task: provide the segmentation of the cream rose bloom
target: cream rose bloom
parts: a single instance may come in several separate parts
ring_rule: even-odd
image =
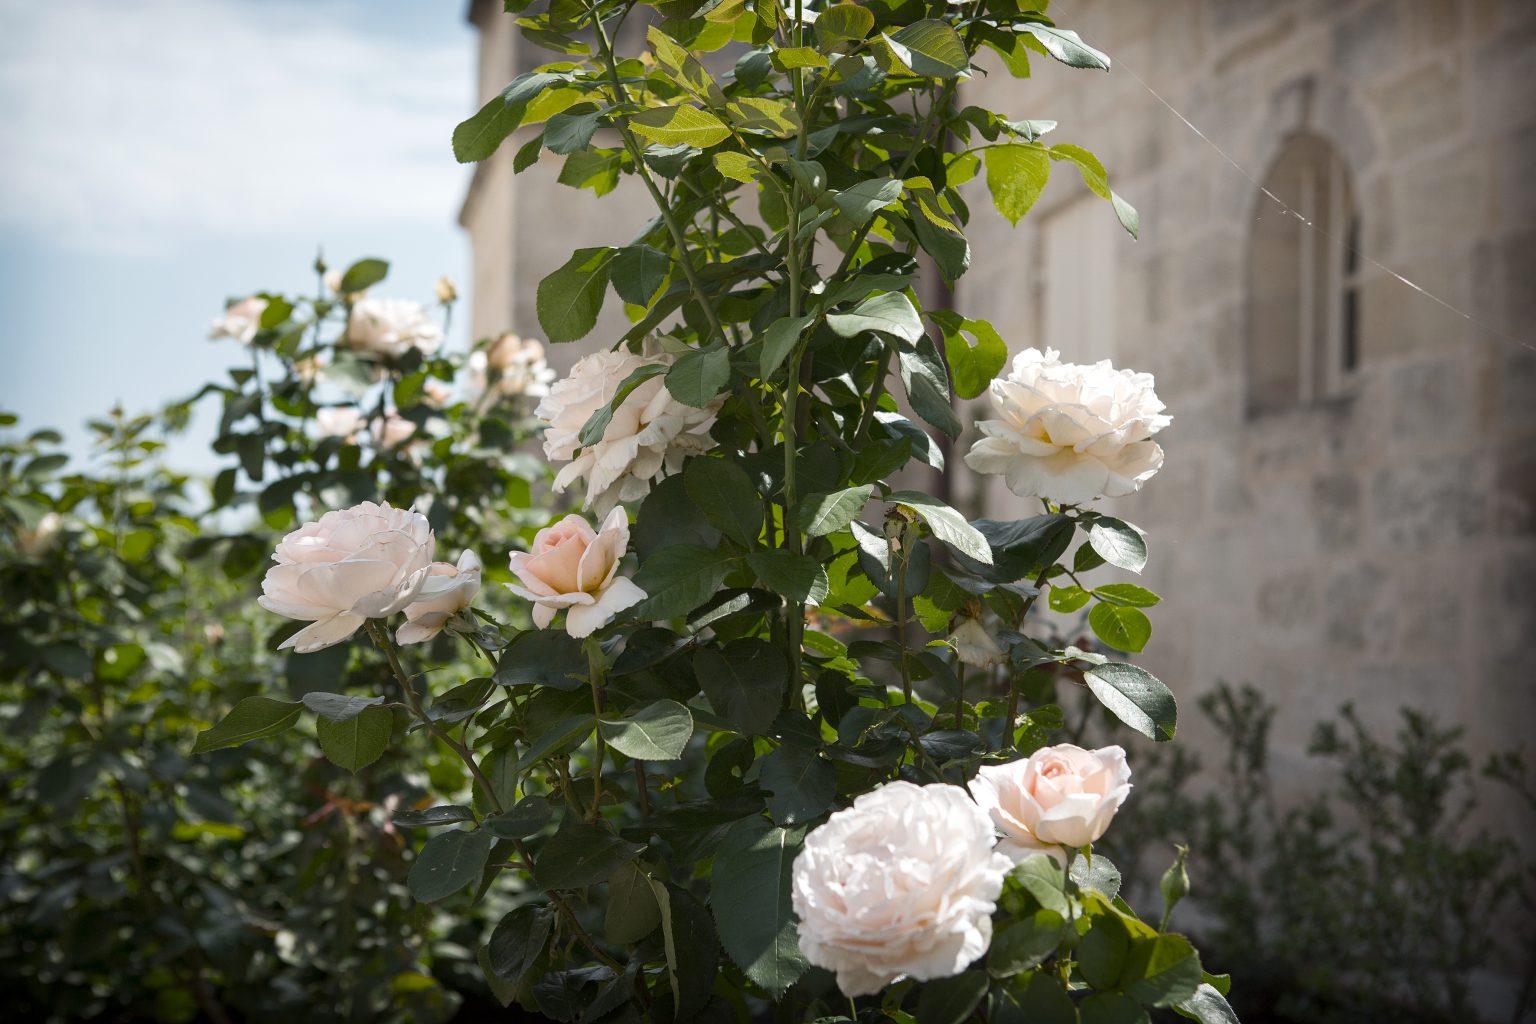
[[[792,903],[799,922],[799,948],[811,963],[836,972],[838,986],[848,997],[872,994],[904,976],[924,981],[957,975],[986,952],[991,940],[991,916],[1011,862],[993,850],[994,832],[985,814],[960,787],[944,784],[921,786],[898,780],[863,795],[808,835],[792,871]]]
[[[1009,374],[990,383],[990,399],[999,418],[978,420],[977,427],[984,434],[964,457],[968,466],[980,473],[1002,475],[1009,490],[1022,497],[1040,497],[1063,504],[1079,504],[1103,497],[1117,497],[1135,492],[1162,467],[1163,451],[1150,437],[1172,422],[1154,391],[1154,378],[1149,374],[1114,369],[1108,359],[1092,365],[1062,363],[1056,350],[1028,349],[1016,356]]]
[[[474,351],[469,357],[467,388],[471,401],[476,400],[493,388],[498,396],[541,398],[548,394],[550,385],[555,379],[554,371],[546,364],[544,346],[535,339],[525,339],[507,332],[485,348]]]
[[[381,618],[400,612],[417,599],[429,576],[436,541],[425,516],[413,511],[367,501],[351,508],[331,511],[282,538],[273,555],[275,563],[264,576],[259,605],[279,615],[312,622],[280,645],[307,654],[346,640],[369,618]]]
[[[384,416],[371,419],[369,426],[369,433],[375,445],[381,448],[392,449],[410,442],[417,434],[417,424],[393,411],[389,411]]]
[[[346,343],[353,349],[389,358],[400,358],[415,348],[428,355],[437,351],[444,342],[443,332],[430,318],[425,308],[419,303],[399,299],[361,298],[352,307],[346,331]]]
[[[229,304],[222,315],[211,322],[209,339],[230,338],[247,345],[251,344],[259,330],[261,317],[268,305],[267,300],[253,296]]]
[[[716,445],[709,433],[724,396],[699,409],[677,401],[666,388],[661,374],[644,381],[621,402],[600,441],[577,452],[581,430],[592,413],[610,402],[622,382],[636,369],[649,364],[671,365],[671,354],[648,356],[606,351],[585,356],[575,364],[569,376],[557,382],[536,409],[536,415],[549,425],[543,440],[546,457],[553,461],[574,460],[560,470],[552,487],[560,493],[579,480],[586,483],[585,507],[592,507],[602,516],[619,502],[642,499],[650,490],[653,482],[680,470],[686,458]]]
[[[1131,790],[1130,771],[1123,748],[1115,745],[1091,751],[1068,743],[1039,749],[1026,759],[995,766],[983,766],[968,785],[977,804],[986,810],[1002,837],[998,849],[1017,862],[1035,853],[1056,853],[1055,848],[1080,849],[1100,839]]]
[[[396,641],[402,645],[428,641],[438,635],[452,617],[470,606],[481,587],[482,565],[475,552],[465,549],[456,565],[444,562],[434,562],[416,600],[404,609],[407,622],[396,631]]]
[[[624,509],[616,508],[610,512],[599,531],[595,531],[582,516],[572,514],[537,533],[530,551],[510,553],[510,568],[523,585],[507,584],[515,594],[534,603],[532,618],[537,628],[547,628],[560,609],[567,609],[565,628],[571,637],[584,638],[625,610],[648,596],[628,578],[617,576],[618,565],[629,545],[629,527]]]
[[[364,423],[364,415],[354,406],[333,406],[319,409],[315,415],[316,432],[322,438],[334,437],[353,442]]]

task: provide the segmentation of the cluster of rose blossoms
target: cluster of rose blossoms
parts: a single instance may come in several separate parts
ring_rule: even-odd
[[[991,941],[991,916],[1009,869],[1027,856],[1044,853],[1061,863],[1100,838],[1130,791],[1130,769],[1119,746],[1091,751],[1063,743],[1010,763],[983,767],[967,787],[892,782],[863,795],[808,835],[793,868],[793,905],[800,922],[800,947],[810,962],[836,972],[839,986],[849,996],[871,994],[903,976],[926,981],[959,973],[985,953]],[[582,481],[585,505],[605,517],[599,530],[575,513],[538,532],[529,551],[510,554],[514,593],[533,603],[535,626],[548,629],[563,609],[568,634],[586,638],[647,595],[618,570],[629,543],[628,517],[620,503],[643,498],[657,481],[680,470],[685,459],[715,446],[710,433],[721,399],[701,409],[680,403],[655,375],[625,396],[598,442],[580,446],[581,429],[637,368],[672,357],[603,351],[586,357],[546,392],[535,413],[547,426],[542,444],[549,460],[567,462],[554,483],[558,492]],[[1108,361],[1089,366],[1062,363],[1056,351],[1029,349],[1017,356],[1008,375],[992,382],[990,396],[998,418],[978,421],[982,434],[965,459],[978,472],[1000,475],[1012,493],[1068,505],[1133,493],[1161,467],[1164,453],[1151,436],[1169,423],[1149,375],[1115,370]],[[282,644],[304,653],[346,640],[367,620],[404,612],[398,643],[429,640],[468,609],[480,589],[480,560],[467,550],[455,565],[433,561],[435,538],[421,514],[368,502],[323,516],[282,539],[263,584],[263,608],[311,623]],[[997,664],[1002,652],[978,620],[966,619],[950,638],[959,658],[969,664]],[[378,337],[395,337],[400,329],[379,327]],[[493,347],[484,364],[490,369],[499,359]],[[519,365],[510,351],[500,369]]]

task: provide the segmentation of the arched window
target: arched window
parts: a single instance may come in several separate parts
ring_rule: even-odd
[[[1329,141],[1317,134],[1300,131],[1287,138],[1263,185],[1266,194],[1258,197],[1248,265],[1247,406],[1250,416],[1306,405],[1337,392],[1359,365],[1359,217],[1354,204],[1349,170]],[[1271,195],[1300,215],[1305,222],[1278,206]]]

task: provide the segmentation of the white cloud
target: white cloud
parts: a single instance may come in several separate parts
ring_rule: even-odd
[[[424,42],[360,24],[363,6],[310,0],[45,0],[0,0],[0,103],[8,113],[7,139],[0,149],[0,226],[41,231],[71,246],[151,249],[171,235],[246,237],[298,231],[315,238],[346,227],[450,225],[465,181],[449,150],[448,136],[470,102],[471,51],[463,31]],[[440,4],[445,20],[458,16],[453,5]]]

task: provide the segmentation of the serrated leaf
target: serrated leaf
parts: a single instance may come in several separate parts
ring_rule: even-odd
[[[1092,549],[1108,563],[1133,572],[1140,572],[1145,566],[1147,559],[1147,549],[1144,537],[1133,525],[1112,517],[1101,517],[1094,520],[1088,528],[1088,538]]]
[[[668,698],[654,702],[622,719],[599,719],[598,730],[609,745],[626,756],[638,760],[674,760],[681,757],[693,732],[693,718],[685,706]]]
[[[991,548],[984,535],[960,513],[937,499],[918,491],[904,490],[892,492],[885,500],[911,507],[922,518],[936,538],[963,554],[984,564],[992,564]]]
[[[243,698],[219,723],[197,734],[191,753],[197,754],[238,745],[277,734],[292,726],[299,716],[303,704],[260,696]]]
[[[389,709],[380,707],[364,708],[358,715],[336,722],[323,717],[316,718],[316,732],[322,750],[328,760],[347,771],[355,773],[378,759],[387,748],[393,728],[393,714]]]
[[[733,825],[715,850],[710,900],[722,946],[749,978],[778,998],[809,966],[798,950],[798,936],[791,901],[792,866],[803,841],[803,830],[773,827],[759,818],[748,818]]]
[[[728,537],[744,547],[752,547],[757,541],[762,528],[764,514],[762,498],[745,471],[733,462],[722,458],[699,457],[690,460],[683,473],[684,483],[690,498],[708,522]]]
[[[579,248],[566,263],[539,282],[536,295],[536,310],[539,321],[549,341],[557,343],[579,340],[591,331],[601,310],[615,250],[605,247]]]
[[[1152,633],[1151,623],[1146,614],[1137,608],[1101,602],[1095,605],[1089,615],[1089,624],[1096,635],[1107,645],[1123,652],[1134,653],[1143,650]]]
[[[1083,42],[1078,34],[1074,31],[1034,22],[1030,22],[1017,26],[1022,31],[1028,32],[1036,38],[1047,53],[1056,59],[1072,67],[1109,71],[1111,62],[1107,55]]]
[[[578,889],[608,878],[620,864],[634,860],[644,848],[643,844],[629,843],[602,826],[577,822],[567,822],[545,845],[538,855],[534,867],[534,879],[545,889]]]
[[[665,382],[668,390],[679,402],[700,409],[726,389],[730,376],[730,362],[728,350],[724,346],[716,345],[708,348],[690,350],[675,362],[667,373]]]
[[[746,735],[759,735],[767,732],[780,708],[789,679],[789,669],[783,654],[775,647],[763,640],[755,638],[738,638],[720,648],[702,647],[695,652],[693,662],[696,676],[712,708],[736,730]]]
[[[631,118],[629,124],[636,133],[662,145],[686,145],[702,150],[708,149],[729,137],[731,131],[719,118],[699,108],[688,105],[649,108]]]
[[[983,160],[986,170],[986,181],[996,209],[1014,225],[1033,207],[1049,180],[1051,160],[1039,147],[1016,145],[990,146],[983,151]]]
[[[731,555],[710,550],[691,544],[677,544],[655,552],[642,563],[634,578],[635,584],[647,593],[648,598],[631,611],[636,619],[667,619],[686,614],[710,598],[719,588],[735,559]]]
[[[915,343],[925,334],[916,310],[906,295],[900,292],[888,292],[865,299],[847,313],[829,314],[826,319],[827,325],[840,336],[852,338],[865,331],[878,331]]]
[[[946,22],[925,18],[884,37],[899,60],[916,75],[934,78],[954,78],[966,70],[969,64],[965,45],[958,34]]]
[[[772,548],[750,553],[746,561],[761,581],[773,591],[794,603],[821,604],[827,596],[830,584],[825,568],[816,559],[781,548]]]
[[[1103,705],[1130,727],[1154,740],[1172,740],[1178,722],[1176,701],[1166,685],[1145,670],[1133,665],[1107,662],[1084,671],[1084,681]]]
[[[792,351],[806,327],[815,319],[811,316],[792,317],[784,317],[777,320],[763,332],[760,365],[761,376],[766,379],[772,376]]]
[[[806,536],[824,536],[846,528],[861,512],[873,493],[874,487],[870,483],[825,494],[813,494],[805,496],[798,504],[798,522]]]
[[[378,706],[384,703],[385,697],[368,697],[340,694],[321,691],[310,691],[301,698],[303,704],[312,712],[332,722],[342,722],[352,719],[368,708]]]
[[[407,886],[416,901],[427,903],[437,902],[479,881],[490,852],[492,837],[485,831],[454,830],[434,835],[426,841],[407,875]]]
[[[902,183],[894,178],[882,177],[861,181],[841,191],[832,194],[832,198],[841,213],[856,225],[861,227],[871,219],[876,212],[899,198],[903,189]]]

